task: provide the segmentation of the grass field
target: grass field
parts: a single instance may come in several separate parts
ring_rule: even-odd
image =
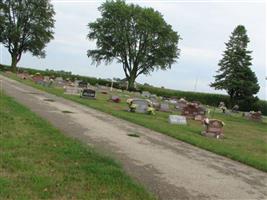
[[[154,116],[143,114],[131,113],[127,112],[127,105],[125,102],[126,97],[124,97],[122,103],[117,104],[107,101],[110,96],[102,94],[97,94],[97,100],[91,100],[83,99],[78,96],[66,95],[63,93],[63,89],[48,87],[44,87],[36,84],[29,80],[22,80],[11,74],[12,78],[34,87],[45,91],[85,105],[110,114],[114,116],[118,117],[154,130],[194,145],[241,162],[249,165],[264,171],[267,171],[267,124],[266,117],[262,123],[250,121],[242,117],[241,114],[228,116],[215,111],[214,113],[212,108],[210,118],[214,118],[222,120],[226,124],[224,128],[225,139],[219,140],[211,138],[207,138],[200,135],[201,131],[204,129],[200,122],[194,121],[190,121],[188,126],[184,126],[170,125],[167,120],[169,113],[157,112]]]
[[[12,99],[2,94],[0,100],[0,199],[58,199],[114,199],[133,200],[154,199],[142,187],[135,183],[126,175],[118,164],[109,158],[100,155],[90,148],[72,139],[66,137],[48,123],[17,103]]]

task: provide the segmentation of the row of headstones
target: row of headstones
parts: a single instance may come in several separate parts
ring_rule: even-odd
[[[257,121],[259,122],[262,121],[262,115],[261,111],[256,111],[258,112],[252,111],[248,112],[245,112],[241,115],[244,115],[242,116],[250,120]],[[217,106],[221,109],[222,113],[229,114],[229,112],[224,102],[220,102],[219,106]],[[239,107],[240,106],[236,105],[231,109],[232,112],[237,113],[239,112]]]
[[[159,104],[159,110],[167,112],[169,111],[169,103],[173,104],[177,104],[178,108],[183,110],[183,116],[175,115],[169,115],[169,124],[187,125],[187,118],[184,116],[188,116],[195,113],[190,111],[193,110],[189,107],[196,108],[196,104],[187,104],[186,100],[181,99],[180,101],[172,100],[172,99]],[[65,86],[65,93],[70,94],[80,94],[81,97],[85,98],[94,99],[96,96],[96,91],[92,89],[88,89],[88,84],[80,81],[76,81],[73,86],[71,85]],[[203,133],[203,135],[219,138],[223,136],[221,121],[215,120],[211,120],[210,124],[206,124],[206,129]],[[143,113],[147,112],[150,102],[144,99],[134,99],[132,103],[138,105],[135,111],[139,113]],[[43,82],[47,83],[52,81],[47,77],[42,78],[37,76],[39,78],[32,79],[39,84]],[[65,83],[62,77],[57,77],[54,81],[58,84],[56,85],[64,86]],[[151,94],[147,92],[142,92],[142,96],[146,98],[156,99],[156,96]],[[120,98],[117,96],[111,96],[111,100],[114,102],[120,102]],[[105,87],[100,89],[106,89]],[[157,103],[154,101],[154,105]]]
[[[224,137],[223,132],[223,128],[224,124],[221,120],[213,119],[209,120],[209,119],[205,117],[206,112],[201,105],[200,105],[196,103],[189,103],[188,101],[186,104],[184,99],[181,99],[182,103],[183,101],[183,106],[181,106],[183,110],[182,115],[169,115],[169,116],[168,120],[170,124],[179,125],[186,125],[187,123],[187,119],[189,118],[198,120],[202,121],[205,126],[205,131],[202,131],[202,135],[209,137],[222,138]],[[131,101],[133,104],[137,104],[138,106],[136,110],[136,112],[143,113],[147,112],[147,108],[149,101],[145,99],[135,99]],[[195,117],[200,116],[200,119]]]

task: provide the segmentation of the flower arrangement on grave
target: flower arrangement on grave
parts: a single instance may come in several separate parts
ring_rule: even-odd
[[[130,112],[135,112],[135,111],[137,107],[137,105],[136,104],[132,104],[128,107],[130,108]]]
[[[152,107],[148,107],[147,109],[147,113],[151,115],[155,115],[155,109]]]

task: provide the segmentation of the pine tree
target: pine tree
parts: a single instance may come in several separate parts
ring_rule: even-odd
[[[219,62],[220,69],[216,72],[219,73],[215,76],[215,82],[211,83],[211,87],[220,90],[226,90],[230,97],[230,104],[232,105],[235,103],[244,103],[245,100],[248,108],[251,105],[255,99],[253,95],[257,94],[260,88],[258,84],[257,78],[255,74],[250,67],[252,65],[251,61],[252,59],[251,55],[251,51],[247,50],[247,46],[249,41],[245,27],[240,25],[235,28],[230,37],[230,39],[226,44],[226,49],[224,52],[223,57]]]

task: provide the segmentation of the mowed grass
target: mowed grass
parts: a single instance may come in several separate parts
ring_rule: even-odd
[[[16,103],[13,99],[2,94],[0,97],[0,199],[17,199],[21,200],[36,199],[92,199],[96,200],[101,199],[141,200],[146,199],[154,199],[143,188],[134,182],[125,174],[120,166],[111,159],[100,155],[90,148],[70,138],[66,137],[55,128],[31,112],[26,108]]]
[[[241,114],[228,115],[222,114],[212,107],[210,117],[224,121],[225,125],[224,129],[225,139],[220,140],[204,137],[200,134],[204,129],[200,122],[190,120],[187,126],[170,125],[168,122],[168,115],[171,113],[157,112],[155,116],[145,114],[131,113],[127,111],[128,106],[125,101],[128,97],[121,93],[117,93],[122,97],[122,102],[118,104],[108,101],[109,95],[98,93],[96,100],[91,100],[80,98],[79,96],[65,95],[62,88],[45,87],[36,84],[29,80],[22,80],[13,75],[12,78],[39,89],[65,98],[112,115],[154,130],[202,148],[241,162],[267,172],[267,121],[266,116],[261,123],[248,120],[242,117]],[[179,114],[178,112],[172,114]]]

